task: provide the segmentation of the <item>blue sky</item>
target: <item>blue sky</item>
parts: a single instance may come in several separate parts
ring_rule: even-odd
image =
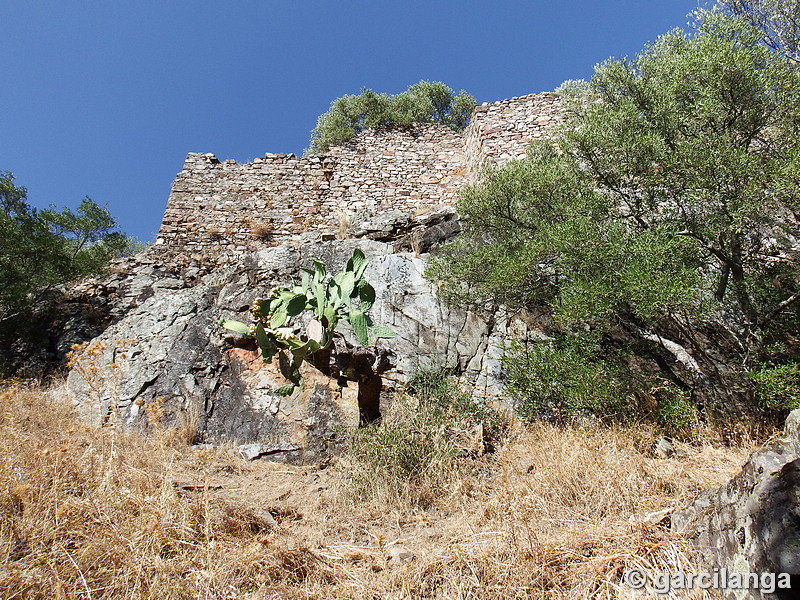
[[[394,94],[423,79],[444,82],[457,91],[464,88],[482,102],[553,89],[566,79],[589,78],[595,63],[632,54],[670,28],[686,26],[686,15],[698,5],[697,1],[669,0],[526,0],[402,2],[331,0],[191,0],[79,0],[0,0],[2,75],[0,93],[0,170],[14,173],[17,184],[28,188],[28,201],[35,206],[76,206],[85,195],[108,207],[125,232],[145,241],[155,238],[173,179],[188,152],[211,152],[221,159],[248,161],[267,152],[303,152],[317,118],[336,97],[367,87]]]

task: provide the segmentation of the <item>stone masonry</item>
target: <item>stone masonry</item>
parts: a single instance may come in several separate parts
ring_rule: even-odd
[[[549,92],[478,105],[468,127],[462,134],[434,124],[413,128],[363,132],[347,145],[334,148],[328,154],[299,157],[292,154],[269,154],[244,165],[231,160],[220,161],[212,154],[190,153],[173,185],[154,250],[163,256],[171,256],[177,264],[220,262],[231,256],[278,244],[302,233],[316,233],[323,239],[344,238],[351,226],[373,215],[392,210],[415,215],[455,205],[459,190],[472,181],[484,164],[499,164],[524,156],[528,144],[559,122],[559,97]]]
[[[485,164],[495,165],[504,164],[511,160],[523,158],[530,143],[539,138],[545,137],[552,128],[562,122],[560,97],[554,93],[542,93],[477,105],[464,135],[465,154],[469,172],[476,175]]]

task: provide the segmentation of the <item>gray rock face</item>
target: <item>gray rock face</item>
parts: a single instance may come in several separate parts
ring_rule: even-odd
[[[685,509],[672,514],[671,525],[673,530],[691,537],[702,552],[708,567],[741,573],[789,573],[793,590],[776,590],[775,598],[796,596],[800,581],[800,410],[794,410],[787,420],[784,438],[752,454],[740,473],[725,486],[704,493]],[[763,598],[757,590],[728,590],[726,597],[738,600]]]
[[[81,412],[95,422],[110,420],[127,427],[147,427],[157,422],[168,425],[195,425],[200,439],[225,438],[241,444],[257,444],[280,450],[269,453],[270,458],[302,463],[315,460],[339,448],[341,430],[356,427],[365,409],[356,384],[339,390],[336,380],[308,365],[304,366],[305,387],[288,399],[272,392],[284,382],[278,368],[261,362],[252,342],[239,338],[217,325],[221,317],[247,321],[253,298],[267,295],[270,287],[289,283],[312,254],[325,262],[333,273],[341,268],[357,246],[371,260],[365,275],[375,288],[377,299],[370,313],[375,322],[395,329],[397,338],[380,341],[381,349],[369,349],[384,392],[406,382],[419,367],[445,367],[466,375],[484,394],[495,396],[502,394],[501,345],[509,334],[525,335],[530,328],[522,319],[485,319],[464,310],[446,307],[436,299],[435,285],[425,279],[426,255],[393,252],[390,244],[369,240],[312,241],[308,235],[291,244],[264,249],[240,262],[188,283],[170,274],[147,283],[143,274],[134,274],[136,286],[121,281],[120,286],[135,289],[137,301],[125,316],[93,341],[69,375],[66,387]],[[342,322],[340,347],[357,345],[353,333]]]
[[[363,237],[380,241],[393,242],[395,250],[408,250],[417,254],[430,252],[434,248],[456,236],[461,230],[459,218],[453,207],[443,207],[437,210],[420,215],[396,210],[367,214],[348,230],[353,237]]]

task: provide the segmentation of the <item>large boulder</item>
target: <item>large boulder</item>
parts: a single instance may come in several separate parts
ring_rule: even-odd
[[[800,587],[800,410],[794,410],[787,420],[783,437],[751,454],[741,472],[725,486],[705,492],[686,508],[673,514],[671,520],[672,529],[691,538],[700,550],[709,569],[725,570],[728,581],[732,581],[735,574],[757,574],[760,585],[762,574],[790,574],[791,589],[776,589],[774,595],[761,595],[758,589],[746,588],[725,590],[726,598],[740,600],[766,597],[795,598]]]
[[[164,425],[195,424],[199,438],[224,438],[242,444],[261,444],[278,449],[274,457],[299,462],[314,461],[337,449],[338,433],[377,416],[388,392],[408,381],[419,368],[447,368],[464,375],[486,395],[496,396],[502,393],[502,344],[510,334],[524,335],[530,327],[522,318],[482,318],[476,314],[442,304],[436,297],[436,286],[424,277],[427,256],[395,251],[389,244],[366,239],[321,241],[308,234],[292,243],[264,249],[186,285],[156,278],[148,285],[138,277],[137,297],[141,299],[125,316],[92,341],[75,362],[67,380],[67,390],[83,415],[97,423],[112,420],[124,427],[151,427],[157,421]],[[358,246],[370,261],[365,275],[377,292],[371,315],[375,322],[394,329],[398,337],[380,342],[380,347],[358,348],[354,335],[343,322],[336,351],[364,365],[360,381],[340,390],[334,378],[307,365],[303,390],[286,399],[272,391],[284,383],[280,371],[257,359],[254,345],[217,325],[221,318],[246,320],[254,297],[268,295],[269,288],[297,280],[302,266],[310,266],[309,256],[319,257],[333,272],[340,269]]]

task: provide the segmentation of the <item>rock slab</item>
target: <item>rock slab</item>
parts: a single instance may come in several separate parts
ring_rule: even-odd
[[[221,318],[248,321],[253,298],[268,295],[271,287],[299,279],[301,266],[310,266],[309,256],[316,256],[328,265],[330,273],[341,269],[356,247],[361,249],[370,261],[365,276],[376,289],[376,301],[370,313],[375,322],[392,328],[398,335],[372,350],[384,395],[404,383],[420,368],[448,368],[467,377],[480,392],[494,398],[502,394],[502,345],[509,335],[524,335],[530,327],[519,319],[490,319],[442,304],[436,297],[436,285],[424,278],[428,255],[394,251],[392,244],[366,239],[322,241],[302,237],[294,243],[263,249],[200,278],[188,285],[178,285],[173,276],[148,283],[139,276],[138,303],[88,346],[67,378],[67,391],[82,414],[95,423],[112,422],[128,428],[146,428],[158,425],[193,427],[198,441],[222,439],[253,445],[248,452],[297,463],[317,461],[342,447],[343,432],[358,426],[363,411],[357,383],[340,389],[335,379],[305,364],[303,389],[287,398],[272,391],[286,382],[275,365],[263,364],[252,341],[241,338],[217,325]],[[358,346],[353,333],[341,323],[342,343],[350,347]]]
[[[777,598],[795,598],[800,588],[800,410],[795,410],[788,416],[783,438],[751,454],[741,472],[725,486],[705,492],[686,508],[673,514],[671,520],[672,529],[691,538],[700,550],[709,569],[725,569],[730,573],[790,573],[792,590],[776,590],[774,595],[762,595],[756,590],[727,590],[726,598],[738,600],[754,600],[768,597]]]

